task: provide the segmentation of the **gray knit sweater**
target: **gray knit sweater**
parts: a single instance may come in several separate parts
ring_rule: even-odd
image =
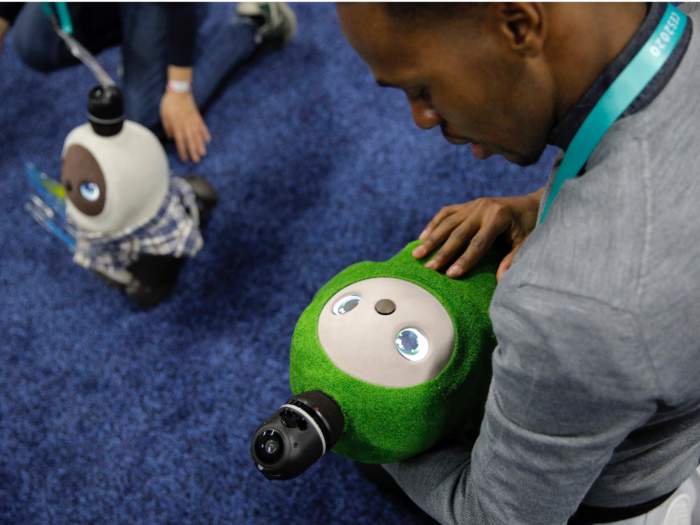
[[[543,223],[535,229],[498,285],[490,311],[499,344],[493,358],[494,374],[480,436],[474,443],[456,438],[412,459],[384,466],[414,500],[441,523],[558,525],[565,523],[581,503],[601,507],[622,507],[643,503],[674,490],[690,475],[700,459],[700,161],[696,152],[700,139],[700,39],[696,30],[681,63],[661,92],[641,111],[616,121],[591,156],[584,175],[565,183]],[[697,29],[700,10],[690,14]],[[549,176],[551,185],[562,155]]]

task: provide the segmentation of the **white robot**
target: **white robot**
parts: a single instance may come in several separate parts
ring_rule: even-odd
[[[98,86],[90,92],[89,122],[72,130],[64,141],[61,181],[66,193],[66,215],[78,231],[74,261],[82,266],[92,269],[103,281],[123,291],[139,305],[151,306],[166,298],[174,286],[184,258],[192,257],[201,249],[200,214],[208,212],[218,201],[217,193],[205,179],[195,176],[171,178],[166,154],[158,138],[148,128],[124,119],[121,94],[116,86]]]

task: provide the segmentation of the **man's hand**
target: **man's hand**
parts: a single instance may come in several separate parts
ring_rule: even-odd
[[[0,55],[2,54],[2,50],[4,38],[10,26],[9,22],[5,19],[1,17],[0,18]]]
[[[426,256],[443,243],[442,247],[425,267],[438,270],[454,259],[463,250],[465,251],[447,270],[446,275],[453,278],[460,277],[474,265],[493,244],[497,237],[502,235],[510,242],[511,250],[501,262],[497,272],[497,280],[509,268],[515,255],[527,237],[535,229],[540,200],[544,188],[526,196],[497,198],[482,198],[471,202],[444,207],[430,222],[419,237],[424,242],[412,252],[414,257],[420,259]]]
[[[205,142],[209,142],[211,138],[209,131],[198,109],[191,93],[178,93],[166,91],[161,101],[160,108],[160,113],[163,126],[168,138],[175,140],[180,157],[183,162],[187,161],[191,158],[195,162],[199,162],[206,153]]]

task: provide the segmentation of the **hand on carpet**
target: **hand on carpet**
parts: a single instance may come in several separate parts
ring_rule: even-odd
[[[207,152],[205,143],[211,141],[210,133],[197,107],[191,92],[187,93],[179,93],[166,91],[161,101],[160,110],[162,124],[168,138],[175,140],[179,155],[183,162],[191,160],[198,163]]]
[[[525,196],[496,198],[482,198],[466,203],[443,207],[426,227],[419,237],[424,242],[411,253],[415,258],[420,259],[428,255],[438,246],[444,242],[442,247],[425,266],[434,270],[438,270],[459,256],[445,273],[448,277],[457,278],[465,274],[493,244],[498,237],[502,236],[509,242],[511,249],[501,262],[497,274],[498,280],[509,267],[515,255],[527,237],[535,229],[540,200],[544,187],[536,192]]]

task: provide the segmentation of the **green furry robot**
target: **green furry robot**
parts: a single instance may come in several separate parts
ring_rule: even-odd
[[[323,287],[300,317],[293,336],[290,357],[290,383],[294,397],[281,407],[257,429],[251,444],[251,453],[258,468],[268,479],[290,479],[299,475],[330,449],[347,458],[365,463],[388,463],[408,458],[426,449],[451,433],[479,429],[491,376],[491,355],[496,343],[487,311],[497,282],[495,276],[500,259],[494,251],[490,252],[463,279],[452,279],[424,267],[426,260],[417,261],[410,253],[421,241],[415,241],[387,262],[362,262],[346,268]]]

